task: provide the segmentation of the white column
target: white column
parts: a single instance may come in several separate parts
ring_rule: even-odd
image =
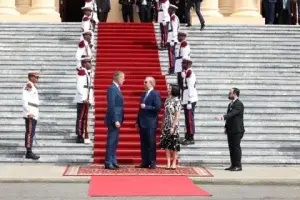
[[[16,9],[15,4],[15,0],[0,0],[0,15],[20,15],[20,14]]]
[[[31,5],[31,0],[16,0],[16,7],[18,11],[19,12],[23,14],[27,13],[28,11],[29,9],[30,11]]]
[[[56,11],[55,4],[55,0],[32,0],[32,9],[26,14],[30,14],[47,15],[59,15],[58,11],[57,13]]]
[[[201,12],[204,16],[205,17],[223,17],[223,16],[219,11],[219,0],[203,0],[203,2],[201,4]]]
[[[261,17],[261,15],[259,12],[257,1],[258,0],[235,0],[234,7],[234,13],[230,16],[233,17]]]
[[[225,15],[223,16],[228,16],[232,14],[233,10],[234,2],[234,0],[219,0],[219,7],[221,14]]]
[[[60,15],[56,10],[55,6],[56,0],[32,0],[32,7],[30,11],[25,15],[28,17],[33,16],[39,19],[39,21],[59,22],[61,21]]]

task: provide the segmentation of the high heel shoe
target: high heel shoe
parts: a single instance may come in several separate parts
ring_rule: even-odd
[[[172,170],[176,170],[176,165],[174,168],[173,164],[170,168]]]
[[[165,168],[166,170],[170,170],[171,168],[172,167],[167,165]]]

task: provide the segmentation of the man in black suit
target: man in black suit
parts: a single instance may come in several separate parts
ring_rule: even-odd
[[[293,2],[292,0],[278,0],[276,6],[276,16],[278,16],[279,20],[279,24],[288,25],[292,24],[291,23],[292,18],[293,14],[292,10]]]
[[[110,0],[96,0],[98,11],[98,15],[100,23],[101,22],[106,22],[108,17],[108,13],[110,12],[111,8]]]
[[[243,103],[239,100],[240,90],[237,88],[232,88],[229,92],[228,97],[231,101],[228,106],[227,113],[226,115],[216,117],[217,120],[224,120],[226,121],[225,125],[225,129],[224,131],[227,136],[230,154],[231,165],[230,167],[225,169],[225,170],[234,171],[242,171],[241,159],[242,153],[240,144],[243,137],[245,131],[244,126],[243,117],[244,111],[244,107]]]
[[[151,16],[151,12],[152,6],[155,1],[156,0],[137,0],[135,4],[139,6],[139,13],[140,21],[143,22],[152,22]]]

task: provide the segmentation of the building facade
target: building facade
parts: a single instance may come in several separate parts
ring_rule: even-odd
[[[80,7],[84,4],[84,0],[0,0],[0,22],[50,22],[73,21],[80,21],[81,13]],[[264,20],[260,14],[261,0],[203,0],[201,7],[202,12],[206,19],[207,24],[264,24]],[[121,9],[118,0],[110,0],[112,8],[109,14],[108,22],[122,22]],[[199,23],[195,12],[192,12],[192,23]],[[135,13],[135,19],[138,21],[137,13]]]

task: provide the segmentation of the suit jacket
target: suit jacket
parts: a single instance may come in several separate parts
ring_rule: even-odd
[[[235,100],[231,106],[231,102],[228,106],[227,113],[228,114],[224,115],[224,120],[226,120],[225,127],[227,134],[236,134],[243,133],[245,132],[243,118],[244,110],[244,106],[242,102],[238,99],[236,101]]]
[[[156,1],[155,3],[155,0],[146,0],[147,4],[147,6],[150,6],[155,5]],[[144,0],[136,0],[136,5],[141,6],[143,1]]]
[[[280,13],[283,9],[283,0],[278,0],[276,6],[276,13],[280,14]],[[293,1],[291,0],[287,0],[286,10],[287,9],[290,15],[292,12]]]
[[[107,110],[105,118],[105,124],[108,126],[114,126],[114,123],[118,121],[121,125],[123,123],[124,117],[124,101],[121,92],[117,86],[114,83],[110,85],[107,91]]]
[[[103,13],[107,12],[110,12],[111,8],[110,0],[96,0],[98,10],[100,11],[98,12],[105,12]]]
[[[140,103],[142,104],[143,103],[145,104],[145,108],[143,109],[140,108],[138,114],[136,122],[140,128],[151,128],[156,129],[158,126],[158,115],[160,111],[161,107],[161,98],[159,92],[155,91],[157,90],[152,90],[145,99],[147,92],[143,93],[141,97]]]

